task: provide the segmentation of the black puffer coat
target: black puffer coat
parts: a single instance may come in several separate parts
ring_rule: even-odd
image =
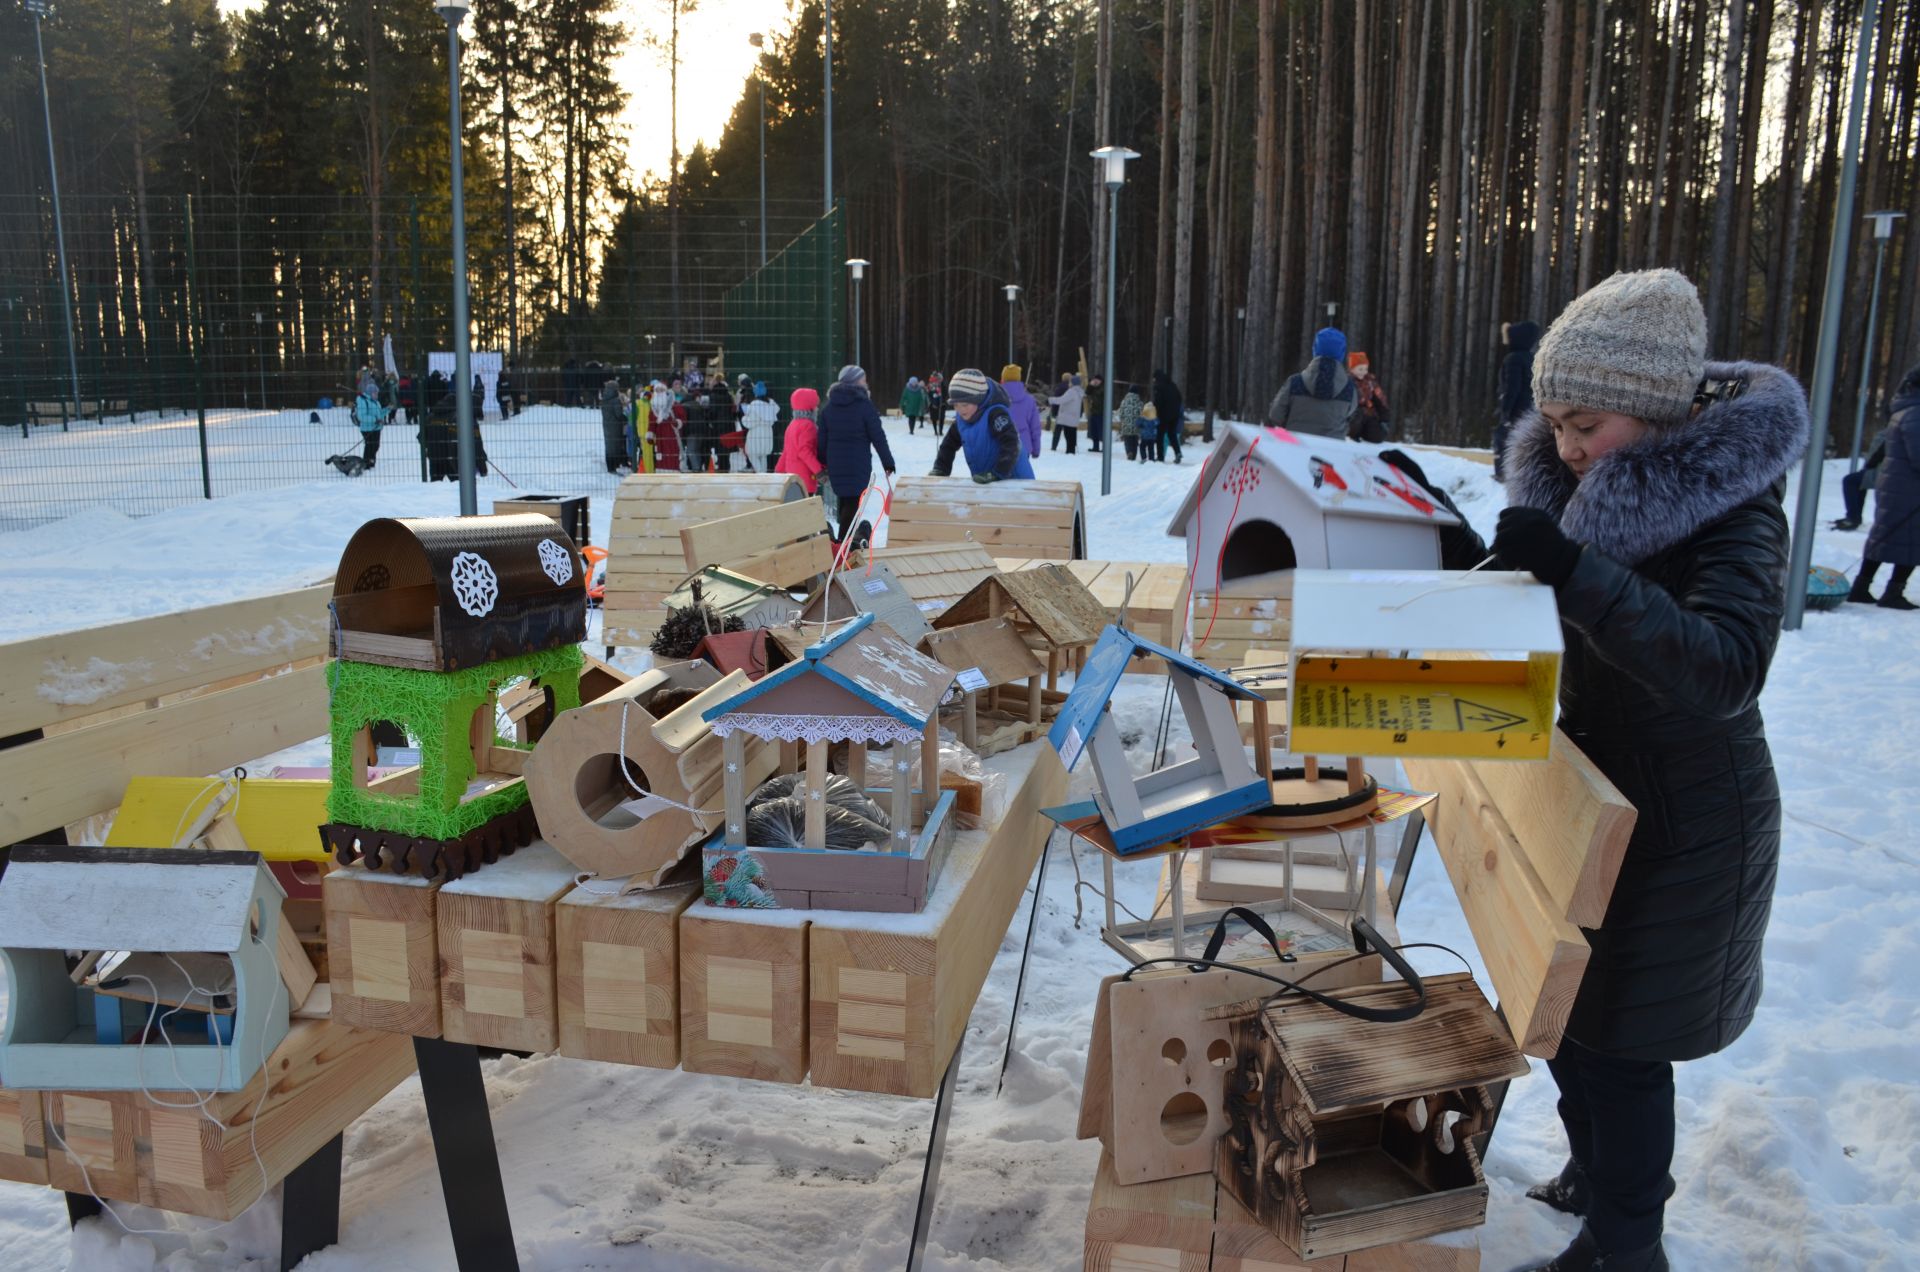
[[[1724,1049],[1751,1023],[1762,988],[1761,942],[1767,927],[1780,839],[1781,801],[1757,703],[1778,638],[1789,550],[1779,480],[1805,447],[1808,425],[1805,396],[1797,382],[1774,366],[1711,364],[1708,376],[1744,382],[1741,395],[1600,459],[1581,481],[1559,460],[1551,429],[1536,412],[1515,429],[1508,465],[1510,503],[1556,512],[1567,536],[1586,545],[1570,579],[1556,590],[1567,643],[1560,690],[1561,727],[1638,809],[1638,819],[1603,926],[1587,933],[1593,954],[1567,1027],[1568,1037],[1609,1055],[1651,1060],[1689,1060]]]
[[[1880,438],[1885,450],[1875,489],[1875,515],[1864,553],[1864,559],[1901,566],[1920,566],[1920,365],[1909,371],[1890,402],[1889,426]]]

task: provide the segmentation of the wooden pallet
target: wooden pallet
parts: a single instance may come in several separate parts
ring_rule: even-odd
[[[680,532],[685,527],[808,498],[798,477],[788,474],[702,474],[658,473],[629,475],[616,492],[609,537],[610,554],[603,612],[603,644],[645,649],[663,617],[662,602],[688,572]]]

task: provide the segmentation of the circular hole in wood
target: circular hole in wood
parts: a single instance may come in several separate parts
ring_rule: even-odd
[[[1206,1105],[1199,1095],[1191,1091],[1183,1091],[1168,1101],[1160,1116],[1160,1126],[1163,1137],[1173,1146],[1182,1147],[1193,1144],[1204,1132],[1209,1119]]]
[[[1209,1064],[1215,1067],[1226,1067],[1231,1063],[1232,1055],[1232,1049],[1230,1043],[1224,1039],[1215,1039],[1209,1045],[1207,1051],[1207,1057]]]
[[[1186,1057],[1186,1047],[1183,1040],[1176,1038],[1170,1038],[1163,1045],[1161,1052],[1163,1062],[1171,1066],[1177,1066],[1183,1063]]]
[[[615,831],[626,830],[638,825],[641,819],[621,806],[652,788],[644,770],[629,757],[624,760],[625,776],[621,774],[622,757],[609,751],[592,757],[578,771],[575,781],[576,796],[585,815],[602,828]]]

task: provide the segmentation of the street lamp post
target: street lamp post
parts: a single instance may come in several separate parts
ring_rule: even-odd
[[[1238,306],[1235,311],[1236,321],[1236,329],[1229,351],[1229,364],[1230,368],[1228,398],[1231,403],[1239,403],[1240,387],[1234,374],[1243,370],[1244,362],[1244,354],[1241,348],[1244,338],[1244,327],[1246,316],[1245,306]]]
[[[1120,146],[1105,146],[1090,152],[1096,163],[1096,179],[1103,184],[1108,194],[1109,223],[1107,229],[1108,262],[1105,319],[1105,349],[1103,382],[1112,396],[1114,380],[1118,195],[1125,182],[1125,163],[1140,157],[1139,153]],[[1102,447],[1102,468],[1101,495],[1111,494],[1113,445]]]
[[[760,264],[764,269],[768,259],[767,230],[766,143],[766,132],[764,80],[756,58],[755,76],[759,91],[759,195],[760,211],[759,246]],[[760,32],[753,32],[748,36],[750,45],[757,50],[764,48],[764,35]]]
[[[476,465],[477,453],[471,391],[471,357],[467,284],[460,87],[460,50],[459,29],[470,8],[460,0],[435,5],[435,11],[446,21],[448,29],[449,66],[453,314],[455,369],[453,390],[456,416],[460,515],[477,515]]]
[[[56,233],[56,243],[73,406],[72,416],[77,418],[81,412],[69,269],[67,259],[47,83],[46,66],[41,30],[41,21],[49,12],[48,0],[26,0],[25,7],[33,16],[47,141],[50,184]],[[68,423],[63,420],[62,429],[68,432]]]
[[[1906,214],[1898,211],[1881,211],[1868,214],[1867,219],[1873,222],[1876,247],[1876,261],[1869,313],[1863,341],[1862,368],[1849,460],[1849,473],[1857,470],[1863,438],[1864,419],[1870,395],[1872,362],[1885,252],[1896,222]]]
[[[253,316],[256,326],[256,355],[259,378],[259,388],[263,411],[267,408],[267,396],[264,375],[264,347],[263,312],[255,309]]]
[[[845,263],[850,271],[852,285],[853,315],[853,356],[851,360],[853,365],[860,365],[861,347],[861,325],[860,286],[866,268],[872,263],[864,258],[850,258]]]
[[[1022,289],[1020,285],[1011,283],[1002,286],[1008,305],[1007,363],[1012,364],[1015,360],[1015,309],[1018,295]]]
[[[830,215],[833,210],[833,123],[832,100],[832,15],[831,0],[824,0],[824,109],[823,132],[824,141],[823,188],[824,213]]]

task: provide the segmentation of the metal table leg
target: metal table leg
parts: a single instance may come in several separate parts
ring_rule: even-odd
[[[938,1090],[933,1121],[929,1133],[929,1141],[906,1268],[908,1272],[919,1272],[923,1265],[935,1202],[959,1067],[965,1040],[957,1046]]]
[[[91,1195],[85,1193],[65,1192],[65,1197],[71,1228],[84,1220],[97,1216],[102,1212],[103,1207],[101,1202]]]
[[[344,1137],[343,1132],[317,1150],[285,1178],[283,1190],[281,1272],[290,1272],[309,1255],[337,1243],[340,1208],[340,1187]]]
[[[1400,846],[1388,884],[1388,900],[1391,911],[1397,917],[1415,856],[1421,841],[1424,824],[1424,812],[1417,810],[1407,817]]]
[[[1173,958],[1185,958],[1184,931],[1184,872],[1187,852],[1183,849],[1170,857],[1169,886],[1172,927],[1171,945]]]
[[[1015,1048],[1016,1031],[1033,940],[1037,929],[1037,919],[1043,892],[1052,836],[1050,833],[1042,847],[1034,885],[1034,894],[1007,1032],[1006,1044],[996,1089],[996,1099],[1004,1086],[1004,1077]]]
[[[459,1272],[518,1272],[517,1257],[477,1051],[473,1045],[417,1037],[413,1040]]]

